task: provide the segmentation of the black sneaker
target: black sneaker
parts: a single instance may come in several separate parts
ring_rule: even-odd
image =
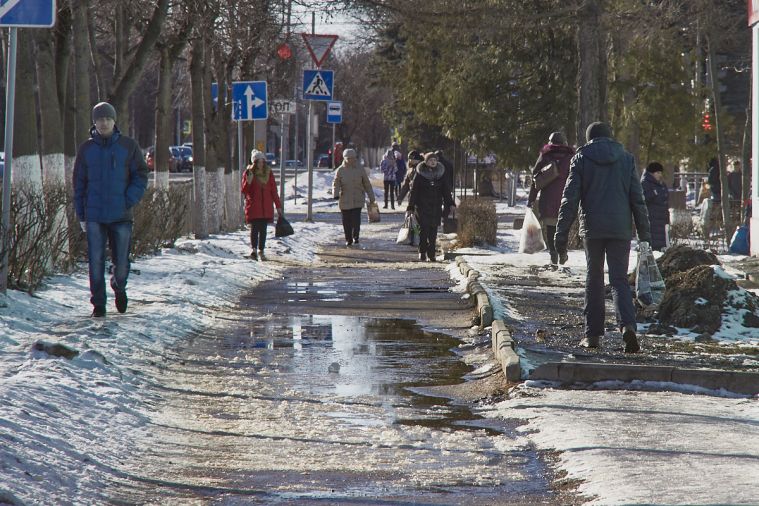
[[[637,338],[635,329],[631,326],[625,326],[623,333],[623,340],[625,343],[625,353],[636,353],[640,351],[640,347]]]
[[[258,256],[255,250],[251,252],[250,255],[249,255],[252,260],[258,260]]]
[[[587,336],[580,341],[579,346],[585,348],[598,348],[600,344],[600,336]]]
[[[419,253],[419,257],[418,255],[419,261],[426,261],[427,259],[426,253]]]
[[[127,295],[125,291],[115,292],[115,304],[118,312],[123,314],[127,311],[128,300]]]
[[[93,317],[105,317],[106,315],[106,310],[105,306],[94,306],[93,311],[91,315]]]
[[[357,237],[353,239],[353,243],[355,244],[359,244],[359,238]]]
[[[352,248],[353,243],[352,241],[346,241],[345,246],[350,248],[351,246]]]

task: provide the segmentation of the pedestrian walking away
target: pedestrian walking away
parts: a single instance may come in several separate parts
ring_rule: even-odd
[[[384,209],[388,209],[388,198],[393,209],[395,209],[395,185],[397,169],[395,153],[392,149],[386,151],[380,164],[380,168],[383,174],[384,188]]]
[[[570,165],[570,173],[565,187],[559,212],[555,242],[561,264],[566,263],[569,231],[579,212],[580,234],[584,239],[587,268],[584,312],[585,320],[585,336],[579,345],[591,348],[598,347],[605,330],[604,258],[607,263],[618,327],[622,333],[626,352],[630,353],[639,351],[635,310],[627,277],[633,219],[640,243],[651,243],[649,222],[641,185],[632,155],[626,151],[620,143],[613,139],[611,127],[603,122],[591,123],[586,132],[587,143],[579,148]]]
[[[411,184],[407,214],[413,213],[420,228],[419,235],[419,260],[435,262],[437,229],[440,225],[444,206],[449,213],[455,206],[451,190],[445,178],[445,167],[438,163],[435,153],[427,153],[424,157],[424,161],[416,166],[416,173]]]
[[[146,189],[148,168],[138,144],[132,139],[121,134],[115,123],[116,119],[115,107],[105,101],[93,106],[92,115],[93,125],[90,130],[90,138],[79,147],[73,171],[73,182],[75,211],[82,230],[86,233],[92,312],[92,317],[105,317],[106,311],[105,262],[106,240],[109,244],[113,269],[109,284],[114,292],[116,309],[120,314],[127,311],[128,299],[126,290],[130,265],[129,257],[133,223],[133,208],[142,198]]]
[[[651,249],[658,251],[663,251],[667,246],[667,226],[670,222],[669,209],[669,191],[666,184],[663,181],[663,165],[657,162],[650,162],[641,178],[641,183],[647,208],[651,232]]]
[[[717,158],[710,159],[707,171],[707,180],[711,194],[711,200],[715,203],[721,203],[721,186],[719,162],[718,162]]]
[[[399,195],[400,189],[401,184],[406,176],[407,170],[407,166],[406,162],[403,157],[403,154],[399,151],[394,151],[395,161],[397,169],[395,177],[395,186],[394,190],[396,194],[396,199]]]
[[[416,149],[408,152],[408,158],[407,173],[400,187],[398,201],[399,205],[403,201],[410,190],[411,184],[416,173],[416,168],[423,160],[422,155]]]
[[[370,203],[375,203],[375,196],[367,174],[363,167],[359,166],[357,162],[357,155],[355,149],[346,149],[343,155],[343,162],[336,171],[333,183],[333,197],[339,201],[346,244],[347,248],[359,243],[361,215],[361,210],[364,204],[366,194]]]
[[[241,183],[241,191],[245,199],[245,218],[251,229],[250,239],[252,251],[250,257],[255,260],[266,260],[264,251],[265,247],[268,224],[273,222],[274,213],[273,209],[275,205],[279,217],[283,216],[281,202],[277,192],[275,179],[270,167],[266,162],[266,157],[264,153],[254,149],[251,153],[251,165],[248,165],[243,175]]]
[[[554,239],[562,195],[569,173],[570,162],[575,153],[574,149],[566,144],[566,140],[562,132],[554,132],[549,136],[548,143],[541,148],[539,156],[532,172],[533,177],[527,204],[528,207],[533,207],[534,203],[538,201],[538,207],[535,211],[540,221],[546,244],[549,250],[551,268],[555,270],[558,268],[558,253],[555,246]],[[554,163],[559,173],[550,183],[540,189],[536,185],[536,177],[542,170]]]

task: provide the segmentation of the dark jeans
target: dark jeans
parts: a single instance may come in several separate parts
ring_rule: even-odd
[[[361,216],[361,212],[362,208],[353,208],[355,209],[343,210],[341,211],[342,215],[342,220],[346,242],[351,243],[359,239]]]
[[[629,325],[636,329],[635,311],[632,300],[632,296],[627,276],[630,250],[630,241],[615,239],[584,239],[587,265],[586,287],[584,312],[585,318],[585,335],[589,337],[603,336],[605,332],[605,325],[604,257],[606,258],[618,327]]]
[[[133,222],[126,222],[108,223],[86,222],[87,235],[87,243],[89,267],[89,278],[91,294],[91,302],[93,306],[105,306],[106,302],[105,277],[105,262],[106,240],[110,244],[111,256],[114,268],[110,283],[112,289],[116,292],[125,292],[130,267],[129,256]]]
[[[251,246],[254,251],[257,249],[263,251],[265,247],[268,219],[255,219],[250,222],[251,228],[250,238]]]
[[[420,229],[419,234],[419,244],[418,249],[420,254],[424,254],[429,258],[435,258],[436,240],[438,230],[438,226],[420,222],[419,225]]]
[[[556,225],[547,225],[543,224],[542,227],[544,231],[546,244],[548,248],[550,256],[550,260],[552,264],[558,264],[558,253],[555,246],[555,241]]]
[[[387,208],[388,200],[388,196],[390,199],[391,205],[394,209],[395,191],[396,191],[395,186],[395,181],[384,181],[384,204]]]

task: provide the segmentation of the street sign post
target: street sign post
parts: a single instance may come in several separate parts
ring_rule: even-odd
[[[0,27],[9,27],[9,40],[7,53],[5,129],[4,145],[5,153],[5,161],[2,184],[2,207],[0,227],[0,242],[3,253],[0,259],[0,292],[5,293],[7,289],[8,265],[9,260],[8,253],[10,249],[9,241],[10,213],[13,152],[13,130],[15,110],[15,90],[17,50],[17,31],[19,27],[30,28],[50,28],[55,25],[56,15],[56,5],[55,0],[5,0],[0,6]]]
[[[331,70],[303,70],[303,99],[315,101],[331,101],[333,96],[334,84],[334,72]]]
[[[232,98],[233,104],[232,113],[234,121],[266,120],[268,116],[267,87],[266,81],[250,81],[246,82],[232,82]]]
[[[329,54],[337,39],[339,35],[313,34],[302,33],[301,35],[308,50],[317,68],[319,68]]]
[[[283,99],[275,99],[270,101],[270,114],[295,114],[296,109],[296,105],[294,101],[287,100]]]
[[[327,123],[332,124],[338,124],[342,123],[342,102],[338,101],[327,102],[327,114],[326,119]]]
[[[752,177],[751,201],[753,210],[759,209],[759,184],[755,183],[759,180],[759,142],[759,0],[748,0],[748,18],[752,33],[752,92],[751,97],[752,105],[751,109],[752,121],[752,161],[751,165]],[[755,210],[750,220],[750,233],[753,238],[759,237],[759,214]],[[759,240],[750,240],[750,253],[754,256],[759,256]]]
[[[56,4],[55,0],[6,0],[0,7],[0,26],[5,27],[18,27],[51,28],[55,25]]]

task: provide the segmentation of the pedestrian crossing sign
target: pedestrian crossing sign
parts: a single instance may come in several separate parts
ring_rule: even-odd
[[[331,70],[304,70],[303,77],[303,99],[317,101],[332,101],[334,80],[334,72]]]

